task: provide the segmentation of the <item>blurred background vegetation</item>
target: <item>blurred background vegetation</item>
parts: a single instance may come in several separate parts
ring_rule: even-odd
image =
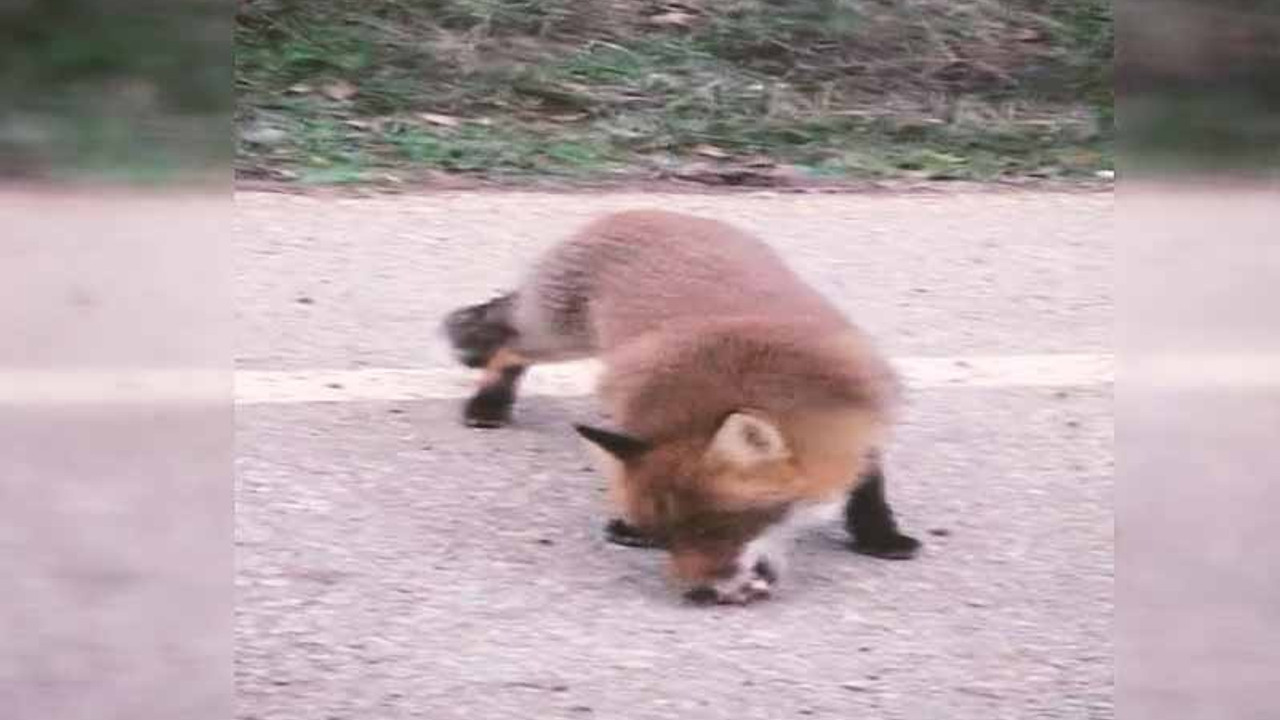
[[[231,87],[233,11],[224,0],[0,0],[0,179],[57,178],[80,174],[131,181],[163,180],[181,174],[228,166],[232,153],[228,134],[234,97]]]
[[[239,0],[236,24],[237,166],[241,176],[331,182],[403,177],[419,169],[500,176],[677,177],[727,184],[768,183],[796,176],[974,178],[1092,174],[1111,167],[1113,26],[1110,0],[335,0]]]
[[[1227,172],[1280,177],[1280,5],[1272,0],[1121,0],[1118,5],[1121,34],[1118,59],[1117,92],[1121,99],[1122,132],[1121,155],[1136,170],[1157,173],[1195,171]]]

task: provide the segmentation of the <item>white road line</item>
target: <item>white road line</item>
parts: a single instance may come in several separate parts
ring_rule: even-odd
[[[233,374],[221,369],[127,369],[117,370],[0,368],[0,408],[88,404],[211,403],[231,401]],[[459,366],[418,369],[372,368],[368,369],[242,370],[234,372],[234,399],[239,405],[328,402],[447,400],[465,398],[473,390],[477,372]],[[1042,354],[1036,355],[933,357],[901,357],[894,362],[909,386],[915,388],[975,388],[1100,386],[1114,382],[1114,357],[1106,354]],[[590,396],[600,367],[596,361],[534,367],[523,384],[522,395],[571,397]]]
[[[0,369],[0,409],[7,407],[111,404],[143,405],[153,403],[226,403],[232,400],[232,373],[221,369],[166,370]],[[354,370],[319,369],[297,370],[241,370],[234,372],[234,400],[239,405],[381,401],[452,400],[468,397],[474,386],[476,372],[460,367],[416,369],[375,368]],[[1007,355],[896,358],[894,362],[910,389],[969,388],[1052,388],[1108,386],[1116,381],[1117,359],[1111,354],[1023,354]],[[1125,356],[1122,365],[1126,389],[1181,389],[1280,388],[1280,354],[1254,353],[1224,353],[1220,354]],[[600,367],[596,361],[589,361],[533,368],[522,389],[522,395],[577,397],[590,395]]]
[[[420,370],[370,369],[343,371],[239,371],[236,375],[236,397],[239,404],[459,399],[468,396],[474,388],[476,373],[463,369],[444,368]],[[950,387],[1046,387],[1088,386],[1111,383],[1113,375],[1113,359],[1110,355],[1064,354],[1056,355],[1033,355],[921,358],[899,358],[895,364],[909,386],[927,388]],[[600,366],[595,360],[538,367],[529,372],[520,393],[527,396],[577,397],[591,395]]]

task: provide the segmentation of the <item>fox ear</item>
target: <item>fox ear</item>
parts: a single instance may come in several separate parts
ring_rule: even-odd
[[[624,434],[575,423],[574,429],[580,436],[618,460],[625,461],[638,457],[651,449],[650,443]]]
[[[747,468],[766,462],[785,459],[792,453],[778,428],[771,422],[759,416],[742,412],[735,412],[724,420],[711,442],[707,452],[740,468]]]

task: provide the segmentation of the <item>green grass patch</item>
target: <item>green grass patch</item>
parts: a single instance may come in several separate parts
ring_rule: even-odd
[[[960,0],[888,5],[870,0],[741,0],[724,4],[668,5],[597,0],[333,0],[315,3],[250,0],[237,23],[238,163],[244,169],[426,169],[493,175],[564,175],[582,177],[696,162],[729,163],[766,158],[816,176],[982,178],[1021,174],[1086,175],[1111,166],[1110,4],[1101,0]]]

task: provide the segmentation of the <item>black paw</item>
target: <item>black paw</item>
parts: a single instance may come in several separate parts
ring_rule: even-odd
[[[481,393],[469,399],[464,408],[463,415],[464,424],[469,427],[485,429],[500,428],[510,423],[513,400],[509,395]]]
[[[664,547],[662,542],[645,534],[635,527],[621,519],[616,518],[608,521],[605,527],[605,536],[607,541],[619,545],[636,548],[649,549],[656,549]]]
[[[684,599],[691,604],[698,606],[709,606],[718,604],[720,599],[720,594],[713,588],[709,586],[701,586],[689,590],[684,593]]]
[[[910,536],[899,534],[894,534],[872,540],[860,541],[855,539],[850,546],[854,552],[882,559],[897,560],[905,560],[915,558],[923,544],[920,541]]]

